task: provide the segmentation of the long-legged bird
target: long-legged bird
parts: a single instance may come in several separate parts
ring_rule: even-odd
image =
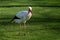
[[[17,24],[22,24],[22,22],[24,26],[26,22],[31,18],[32,14],[32,7],[28,7],[28,10],[26,11],[22,11],[18,12],[15,16],[11,21],[12,22],[19,23]],[[26,32],[26,27],[24,27],[25,29]]]

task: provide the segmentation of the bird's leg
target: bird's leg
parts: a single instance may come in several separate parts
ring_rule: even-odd
[[[24,31],[24,36],[26,36],[27,32],[27,28],[25,23],[22,23]]]
[[[21,27],[21,25],[20,23],[18,35],[18,40],[20,40],[20,35],[21,35],[20,31]]]
[[[24,24],[24,31],[25,31],[24,35],[26,36],[27,32],[27,28],[25,22]]]
[[[18,36],[20,36],[20,33],[21,25],[20,23],[19,30]]]

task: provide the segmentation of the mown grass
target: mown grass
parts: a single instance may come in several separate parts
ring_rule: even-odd
[[[0,8],[0,40],[20,40],[18,39],[23,40],[60,40],[60,8],[55,7],[57,8],[45,7],[32,7],[33,9],[33,13],[32,11],[33,15],[32,17],[28,22],[27,20],[26,26],[28,30],[26,38],[24,35],[24,27],[22,26],[19,25],[21,24],[12,23],[8,23],[16,14],[18,12],[23,10],[27,10],[27,7],[12,7],[10,8]],[[18,38],[19,28],[19,27],[21,27],[21,32],[20,30],[21,34],[20,38]]]
[[[27,5],[29,5],[27,6],[31,5],[34,6],[32,5],[36,5],[40,6],[38,5],[42,6],[40,5],[45,6],[60,6],[60,0],[0,0],[0,6],[4,6],[15,5],[24,5],[22,6]]]

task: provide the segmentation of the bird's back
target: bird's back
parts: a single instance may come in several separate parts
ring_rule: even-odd
[[[19,18],[20,18],[24,16],[27,16],[28,15],[28,11],[22,11],[20,12],[19,12],[15,15]]]

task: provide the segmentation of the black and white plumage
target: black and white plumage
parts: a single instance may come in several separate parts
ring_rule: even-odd
[[[32,7],[28,7],[28,10],[26,11],[22,11],[18,12],[15,16],[11,21],[12,22],[14,22],[19,24],[23,24],[25,26],[25,25],[26,21],[30,19],[32,15]],[[26,32],[27,31],[26,27],[23,28],[26,29],[24,31]],[[26,35],[26,34],[27,33],[23,34]],[[20,31],[19,34],[20,36]],[[19,30],[20,30],[20,29],[19,28]]]
[[[22,11],[18,12],[15,16],[11,21],[15,22],[16,23],[26,23],[26,21],[30,19],[32,15],[32,7],[28,7],[28,10],[26,11]]]

